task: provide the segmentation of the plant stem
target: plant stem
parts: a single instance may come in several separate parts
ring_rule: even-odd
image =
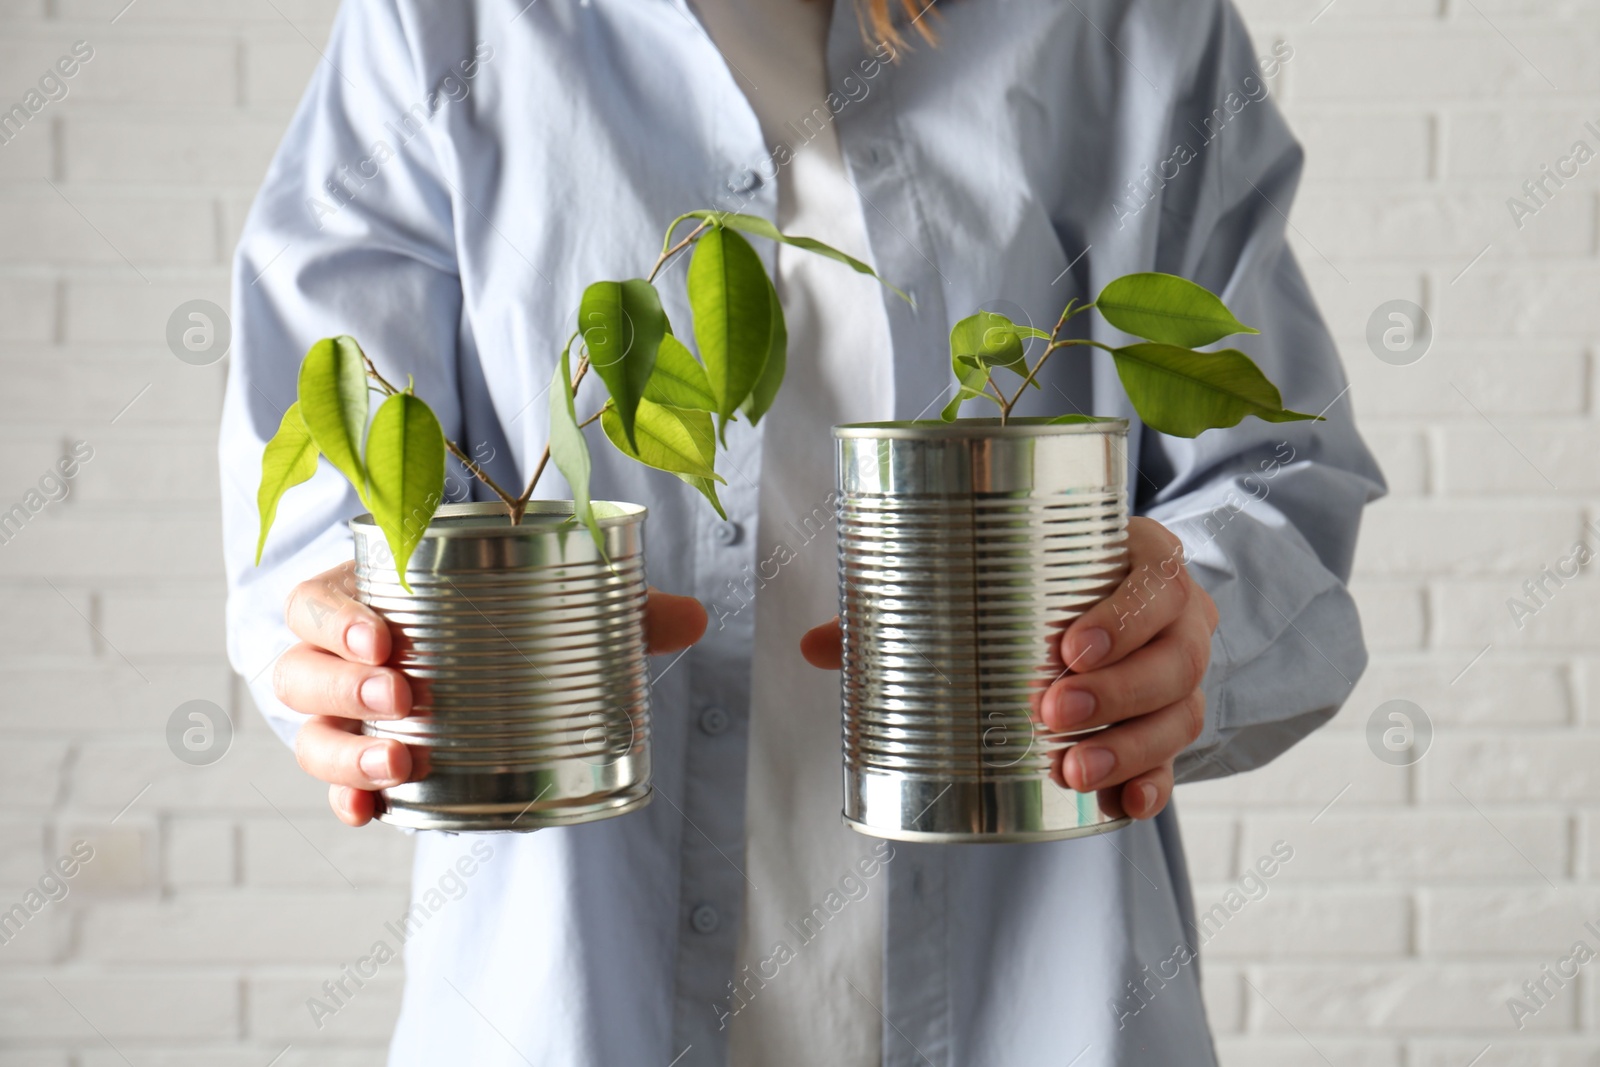
[[[467,471],[482,482],[493,492],[520,518],[520,510],[515,499],[495,482],[459,445],[445,437],[444,442],[449,452],[459,460]],[[368,376],[378,384],[385,396],[393,396],[400,391],[384,378],[374,365],[371,359],[363,354]]]
[[[682,240],[660,254],[657,261],[647,276],[646,280],[652,283],[662,268],[672,256],[692,243],[712,225],[709,219],[703,221]]]
[[[1086,342],[1070,339],[1064,341],[1058,339],[1061,331],[1071,318],[1093,306],[1092,302],[1073,308],[1073,301],[1069,301],[1051,332],[1047,347],[1039,359],[1030,370],[1015,394],[1007,402],[1002,399],[1002,425],[1005,424],[1013,407],[1018,403],[1025,391],[1034,380],[1054,350],[1072,345],[1095,342]]]
[[[540,458],[524,491],[514,503],[514,524],[519,522],[527,504],[531,499],[536,486],[551,458],[551,450],[547,441]],[[575,394],[589,367],[588,356],[582,356],[571,384],[571,391]],[[579,430],[588,425],[600,416],[598,411],[595,416],[579,424]]]

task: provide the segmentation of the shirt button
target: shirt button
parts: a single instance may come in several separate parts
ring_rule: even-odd
[[[878,146],[874,145],[869,148],[868,155],[869,162],[875,165],[881,165],[883,157],[881,149]]]
[[[730,716],[721,707],[709,707],[702,712],[698,721],[699,727],[705,734],[713,736],[719,735],[726,731],[730,723]]]
[[[692,928],[698,933],[706,936],[716,932],[720,925],[720,914],[715,907],[709,904],[701,904],[693,909],[690,918]]]
[[[763,179],[759,173],[753,170],[748,170],[729,181],[728,185],[735,193],[744,194],[752,192],[763,185]]]
[[[730,546],[738,543],[742,535],[742,528],[739,523],[732,521],[723,521],[712,527],[712,539],[720,546]]]

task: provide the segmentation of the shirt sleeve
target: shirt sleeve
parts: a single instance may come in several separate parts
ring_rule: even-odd
[[[363,511],[351,486],[324,461],[312,480],[289,490],[283,498],[259,566],[254,563],[259,527],[256,499],[262,451],[295,396],[299,360],[320,337],[352,334],[391,382],[411,376],[452,437],[461,420],[455,366],[466,336],[452,227],[452,197],[430,140],[430,120],[441,104],[441,90],[419,73],[401,14],[386,0],[346,0],[336,20],[327,49],[270,168],[244,228],[234,262],[232,352],[220,437],[229,657],[274,729],[288,742],[304,718],[275,700],[270,667],[295,640],[283,620],[284,599],[295,584],[353,557],[347,520]]]
[[[1165,190],[1157,248],[1157,269],[1189,277],[1219,293],[1239,318],[1261,332],[1225,342],[1250,354],[1294,410],[1323,414],[1325,421],[1272,424],[1253,419],[1188,441],[1143,429],[1136,510],[1162,522],[1183,541],[1189,571],[1215,600],[1221,617],[1204,686],[1207,708],[1204,732],[1176,761],[1178,780],[1196,780],[1249,770],[1270,761],[1334,715],[1351,692],[1367,661],[1358,613],[1347,587],[1362,508],[1385,491],[1382,475],[1356,430],[1347,384],[1336,349],[1286,239],[1287,216],[1301,173],[1303,154],[1269,95],[1247,33],[1231,4],[1222,3],[1189,92],[1182,94],[1172,120],[1171,137],[1195,145],[1194,174],[1182,176]]]

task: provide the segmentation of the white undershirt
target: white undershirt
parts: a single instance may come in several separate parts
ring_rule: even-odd
[[[859,863],[878,843],[846,828],[841,821],[841,733],[837,674],[809,667],[797,653],[803,631],[837,614],[835,548],[830,499],[835,477],[832,424],[892,418],[893,386],[887,319],[877,284],[837,263],[781,245],[777,257],[777,284],[789,331],[787,374],[778,402],[764,420],[757,559],[768,582],[758,591],[747,802],[746,897],[736,971],[741,994],[729,1002],[732,1067],[855,1066],[881,1062],[882,915],[887,873],[863,877]],[[832,11],[831,0],[695,0],[701,17],[759,118],[769,148],[785,143],[794,157],[778,173],[778,226],[786,232],[811,236],[870,262],[861,203],[846,173],[827,106],[825,44]]]

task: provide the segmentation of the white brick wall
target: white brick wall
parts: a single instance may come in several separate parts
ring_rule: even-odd
[[[1565,151],[1600,111],[1600,10],[1578,0],[1242,0],[1260,44],[1281,37],[1296,49],[1275,91],[1310,152],[1293,238],[1349,368],[1357,412],[1392,481],[1393,496],[1369,513],[1355,583],[1374,660],[1331,727],[1260,773],[1180,791],[1198,905],[1205,911],[1281,839],[1295,855],[1206,945],[1204,979],[1213,1024],[1228,1067],[1577,1067],[1598,1062],[1600,983],[1587,973],[1517,1032],[1504,1002],[1600,919],[1599,601],[1591,565],[1519,629],[1504,602],[1569,548],[1600,503],[1592,349],[1600,332],[1597,163],[1517,230],[1504,201]],[[76,439],[96,449],[65,501],[50,504],[0,555],[0,721],[9,760],[0,780],[0,907],[9,907],[78,839],[96,856],[0,953],[0,1067],[262,1067],[379,1065],[400,978],[387,973],[318,1031],[303,1005],[403,902],[409,846],[389,831],[345,832],[253,713],[223,663],[214,438],[223,367],[195,368],[173,359],[162,340],[168,314],[190,298],[226,304],[228,254],[252,192],[324,40],[335,0],[135,0],[0,0],[0,100],[9,103],[79,38],[96,54],[0,158],[0,505],[9,506]],[[192,698],[227,707],[238,731],[232,752],[212,768],[180,764],[162,740],[168,715]],[[1421,302],[1435,321],[1434,350],[1412,367],[1381,364],[1363,339],[1372,309],[1396,297]],[[1379,762],[1364,740],[1368,715],[1394,697],[1422,705],[1436,727],[1432,752],[1409,769]]]

